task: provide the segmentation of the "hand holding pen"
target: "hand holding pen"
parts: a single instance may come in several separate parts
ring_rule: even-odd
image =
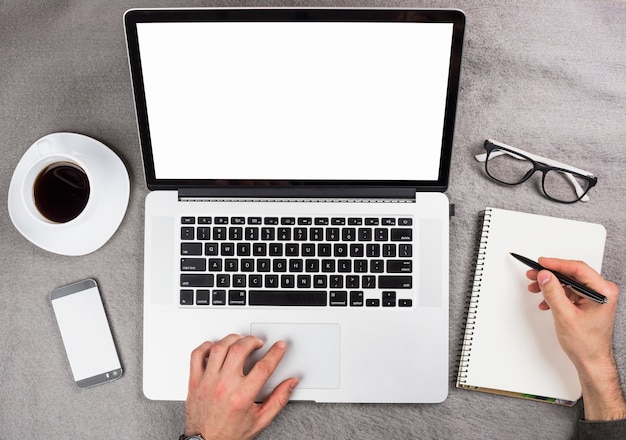
[[[532,281],[527,290],[533,293],[542,293],[545,300],[538,305],[541,310],[551,310],[554,319],[556,334],[560,344],[577,369],[583,393],[585,420],[612,420],[626,418],[626,406],[613,353],[613,329],[618,300],[618,287],[612,282],[605,280],[594,270],[583,262],[550,258],[540,258],[539,263],[545,270],[529,270],[526,275]],[[555,276],[556,272],[607,297],[607,302],[602,304],[577,296],[572,289],[564,288],[559,279]]]
[[[551,271],[555,276],[563,285],[568,286],[577,294],[585,298],[588,298],[598,303],[603,304],[607,302],[607,297],[564,275],[556,271]],[[538,263],[523,256],[510,252],[512,256],[526,265],[537,271],[547,269]]]

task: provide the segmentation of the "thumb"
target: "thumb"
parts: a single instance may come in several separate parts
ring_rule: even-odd
[[[550,272],[546,270],[542,270],[537,275],[537,281],[546,303],[553,312],[559,314],[566,313],[571,309],[572,305],[563,288],[559,280]]]

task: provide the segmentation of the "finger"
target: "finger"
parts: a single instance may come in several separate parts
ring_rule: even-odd
[[[286,352],[286,343],[283,341],[277,341],[270,348],[261,359],[257,361],[251,370],[248,375],[248,379],[252,384],[253,388],[258,392],[262,388],[274,371]]]
[[[526,271],[526,276],[529,280],[534,281],[536,281],[538,271],[534,269],[533,269]]]
[[[231,346],[241,339],[242,339],[242,336],[234,334],[230,334],[219,341],[213,344],[210,350],[205,371],[209,374],[216,374],[222,369],[223,365]]]
[[[255,336],[245,336],[230,346],[228,353],[224,361],[223,369],[236,372],[243,375],[243,369],[246,361],[252,352],[263,346],[263,342]]]
[[[276,416],[287,404],[293,391],[300,381],[296,378],[289,378],[280,383],[260,406],[258,418],[259,427],[264,430],[272,421]]]
[[[192,351],[190,359],[190,364],[189,387],[190,389],[195,387],[202,377],[204,373],[206,364],[206,359],[209,354],[211,347],[213,343],[209,341],[206,341]]]
[[[572,303],[558,279],[548,270],[541,270],[538,274],[537,278],[538,284],[541,289],[546,304],[554,313],[563,314],[568,314],[572,313],[572,307],[574,307]]]
[[[538,262],[546,269],[556,271],[581,283],[586,286],[603,293],[606,291],[610,290],[608,282],[592,268],[585,263],[580,261],[566,260],[561,259],[540,257]]]

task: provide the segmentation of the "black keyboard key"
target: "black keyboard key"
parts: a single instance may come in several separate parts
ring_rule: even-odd
[[[341,232],[342,234],[342,240],[345,241],[355,241],[356,239],[356,228],[342,228]]]
[[[262,276],[260,275],[249,275],[248,279],[248,283],[250,288],[261,288],[262,286]]]
[[[243,217],[232,217],[231,220],[231,224],[236,225],[243,225],[246,223],[246,219]]]
[[[312,225],[313,223],[313,222],[312,218],[308,217],[306,218],[298,218],[297,223],[299,225],[303,226]]]
[[[345,218],[332,218],[331,220],[331,224],[334,225],[345,225],[346,221]]]
[[[206,271],[207,262],[205,258],[181,258],[181,271]]]
[[[229,290],[228,293],[228,304],[231,305],[246,305],[246,294],[244,290]]]
[[[265,275],[264,279],[265,283],[265,287],[270,289],[279,287],[278,282],[278,275]]]
[[[396,292],[390,291],[383,291],[382,294],[382,306],[385,307],[395,307],[396,305]]]
[[[383,289],[386,288],[404,289],[408,289],[412,288],[412,276],[402,276],[380,275],[378,279],[379,288]]]
[[[329,219],[327,218],[315,218],[314,220],[314,224],[317,225],[328,225],[329,223]]]
[[[332,249],[330,244],[318,244],[318,256],[323,256],[321,257],[327,256],[331,256],[331,249]]]
[[[234,256],[235,254],[235,247],[234,243],[226,242],[228,243],[222,243],[220,247],[222,256]]]
[[[391,258],[396,257],[396,244],[390,244],[386,243],[382,245],[382,256],[384,257]]]
[[[329,278],[329,287],[332,288],[343,288],[344,279],[342,275],[331,275]]]
[[[296,219],[293,217],[284,217],[286,218],[281,218],[281,225],[295,225],[296,223]]]
[[[228,217],[215,217],[215,224],[218,224],[223,225],[228,224]]]
[[[225,227],[215,227],[213,230],[213,239],[216,240],[226,240],[227,238],[227,228]]]
[[[368,275],[363,275],[362,278],[362,288],[365,289],[372,289],[376,288],[376,276]]]
[[[193,305],[193,297],[194,291],[185,289],[184,290],[180,290],[180,305]]]
[[[260,217],[249,217],[247,221],[249,225],[261,225],[262,223],[262,218]]]
[[[219,248],[217,243],[212,242],[210,243],[205,243],[205,255],[210,256],[217,256],[219,252]]]
[[[365,225],[367,225],[374,226],[379,224],[379,219],[377,218],[366,218],[365,221]]]
[[[372,239],[372,228],[358,228],[358,241],[371,241]]]
[[[398,225],[401,226],[411,226],[413,223],[411,218],[401,218],[399,219],[398,220]]]
[[[362,225],[362,219],[360,218],[348,218],[348,225],[352,225],[356,226],[358,225]]]
[[[292,232],[291,228],[287,228],[283,227],[277,229],[277,239],[281,241],[287,241],[291,240]]]
[[[364,296],[362,291],[351,291],[350,294],[350,306],[357,307],[362,307],[364,304]]]
[[[408,257],[412,257],[412,245],[410,244],[399,244],[398,247],[398,256],[404,258]]]
[[[307,240],[308,235],[307,230],[306,228],[296,227],[293,232],[293,239],[296,241],[303,241]]]
[[[246,240],[251,241],[255,241],[259,239],[259,228],[257,227],[246,227],[244,230],[245,238]]]
[[[369,307],[379,307],[380,305],[380,300],[378,299],[367,299],[366,302],[366,306]]]
[[[412,307],[412,300],[410,299],[400,299],[398,302],[398,306],[401,307]]]
[[[216,283],[217,287],[230,287],[230,281],[231,283],[230,275],[226,274],[217,274],[216,277]]]
[[[234,227],[229,228],[229,240],[238,241],[243,239],[243,228],[238,226]]]
[[[329,295],[329,302],[330,306],[335,306],[344,307],[348,305],[347,298],[347,292],[345,291],[331,291]]]
[[[187,224],[187,225],[191,224],[195,224],[196,220],[195,221],[195,217],[182,217],[181,220],[181,224]]]
[[[252,248],[252,252],[254,256],[267,256],[267,244],[265,243],[254,243]]]
[[[340,237],[340,232],[339,228],[327,228],[326,231],[326,240],[329,241],[339,241]]]
[[[323,228],[311,228],[309,232],[310,234],[310,240],[313,241],[321,241],[324,239]]]
[[[288,274],[290,275],[281,275],[280,279],[281,287],[281,288],[286,289],[291,289],[296,287],[295,284],[295,277],[296,276]]]
[[[250,243],[243,242],[245,243],[237,243],[236,248],[237,256],[250,256],[251,254],[251,247]]]
[[[326,306],[328,301],[327,294],[325,291],[315,291],[305,290],[301,291],[277,290],[249,290],[249,305],[254,306]]]
[[[195,231],[193,227],[182,227],[181,230],[181,240],[194,240],[195,236]]]
[[[375,228],[374,235],[375,242],[376,241],[387,241],[389,236],[389,232],[388,229],[384,228]]]
[[[222,271],[222,259],[220,258],[209,258],[209,263],[208,270],[212,272],[217,272]]]
[[[346,288],[351,289],[361,288],[360,287],[360,277],[357,275],[350,275],[346,276]]]
[[[316,288],[327,288],[328,283],[327,280],[327,276],[325,275],[314,275],[313,282],[313,287]]]
[[[387,260],[387,273],[412,273],[412,260]]]
[[[297,278],[297,287],[300,288],[310,288],[311,286],[311,276],[309,275],[298,275]]]
[[[391,241],[412,241],[412,236],[413,230],[409,228],[392,228],[391,231]]]
[[[276,217],[266,217],[264,220],[264,224],[267,225],[278,225],[279,223],[279,219]]]
[[[207,225],[212,224],[212,217],[199,217],[198,220],[198,224],[202,224]]]
[[[396,221],[395,218],[383,218],[381,221],[381,225],[391,226],[395,226]]]
[[[198,227],[197,230],[197,239],[200,240],[209,240],[210,238],[210,227]]]
[[[351,244],[350,247],[350,256],[354,258],[359,258],[364,256],[364,248],[363,244]]]
[[[192,256],[197,255],[202,255],[202,244],[200,243],[181,243],[181,255],[188,255]]]
[[[275,228],[271,227],[265,227],[261,228],[261,239],[265,241],[271,241],[275,240],[275,236],[276,232]]]
[[[210,291],[208,290],[198,290],[196,293],[196,305],[209,305],[210,303]]]
[[[180,287],[213,287],[214,279],[214,274],[180,274]]]
[[[224,290],[213,290],[212,295],[212,305],[216,306],[225,305],[226,303],[226,291]]]
[[[384,260],[376,259],[372,259],[374,260],[370,260],[370,272],[373,273],[383,273],[384,271]]]

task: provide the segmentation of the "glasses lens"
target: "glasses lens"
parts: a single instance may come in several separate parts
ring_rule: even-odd
[[[523,156],[507,150],[495,149],[490,152],[486,165],[486,171],[492,178],[506,184],[517,184],[522,182],[533,171],[534,167],[533,163]]]
[[[577,201],[588,191],[590,184],[588,180],[578,174],[559,170],[550,170],[545,173],[543,184],[543,188],[546,195],[555,200],[567,203],[572,203]]]

